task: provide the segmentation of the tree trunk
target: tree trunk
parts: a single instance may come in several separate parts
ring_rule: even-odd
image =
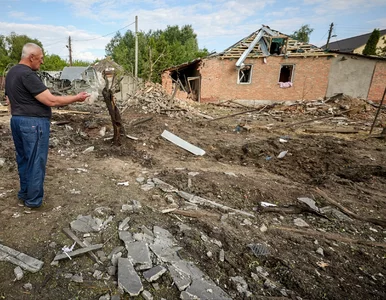
[[[121,141],[121,135],[125,136],[125,131],[119,110],[116,106],[114,99],[114,96],[111,90],[106,87],[105,87],[102,92],[104,99],[110,115],[113,127],[114,132],[113,141],[114,145],[119,146],[122,144]]]

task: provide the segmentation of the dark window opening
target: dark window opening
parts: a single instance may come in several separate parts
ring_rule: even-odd
[[[246,84],[251,83],[252,71],[252,65],[245,65],[243,68],[239,69],[238,74],[238,83],[242,84]]]
[[[282,54],[282,52],[284,48],[285,43],[285,39],[283,38],[273,38],[271,44],[269,51],[270,51],[270,54],[278,54],[278,55]]]
[[[293,78],[294,65],[282,65],[280,70],[279,81],[280,82],[292,82]]]

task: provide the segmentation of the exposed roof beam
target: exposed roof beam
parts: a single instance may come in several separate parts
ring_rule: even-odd
[[[240,68],[244,61],[260,40],[263,36],[265,32],[266,33],[270,36],[275,36],[279,35],[275,32],[264,26],[260,29],[260,31],[259,32],[249,46],[240,57],[236,63],[236,67]],[[265,48],[265,49],[266,50],[262,49],[264,54],[266,55],[270,55],[269,54],[268,50],[264,42],[259,45],[264,44]]]

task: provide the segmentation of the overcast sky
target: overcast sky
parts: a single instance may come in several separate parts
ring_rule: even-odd
[[[178,0],[0,0],[1,11],[0,18],[0,35],[9,35],[12,31],[20,35],[24,34],[41,41],[46,52],[59,55],[64,59],[68,59],[68,36],[72,38],[73,59],[92,61],[105,56],[105,47],[118,30],[123,34],[128,30],[135,31],[135,16],[138,16],[138,29],[142,31],[164,29],[169,25],[192,25],[198,37],[199,47],[219,52],[260,28],[263,24],[286,34],[291,34],[303,24],[309,24],[314,30],[310,37],[310,43],[320,46],[326,43],[330,24],[334,23],[332,42],[338,40],[370,32],[375,28],[386,29],[386,0],[289,0],[285,1],[265,0],[258,1],[248,0],[208,0],[204,1]]]

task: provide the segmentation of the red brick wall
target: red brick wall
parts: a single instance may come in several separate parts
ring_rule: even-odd
[[[331,61],[325,57],[291,58],[277,57],[271,56],[266,59],[267,63],[264,63],[263,58],[253,59],[247,59],[244,64],[253,64],[251,84],[237,84],[237,78],[238,74],[235,66],[236,60],[214,58],[204,60],[201,72],[202,79],[201,88],[201,102],[207,102],[221,100],[237,99],[248,100],[272,100],[276,101],[291,100],[310,100],[324,97],[326,93],[328,82],[328,77]],[[281,64],[295,64],[295,69],[293,83],[292,87],[284,89],[279,87],[278,81]]]
[[[378,61],[376,64],[372,80],[370,87],[368,96],[368,100],[377,101],[379,102],[382,98],[384,91],[386,87],[386,62],[384,61]]]

